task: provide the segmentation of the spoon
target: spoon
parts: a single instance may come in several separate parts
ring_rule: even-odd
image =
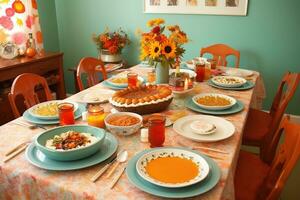
[[[123,151],[119,153],[118,153],[116,161],[117,161],[117,162],[111,170],[107,175],[106,178],[109,178],[113,173],[119,165],[121,163],[125,162],[127,160],[128,156],[128,152],[126,151],[127,150]]]

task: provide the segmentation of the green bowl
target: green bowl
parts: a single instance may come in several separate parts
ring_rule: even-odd
[[[51,129],[44,132],[37,137],[36,136],[35,143],[36,147],[49,158],[54,160],[63,161],[67,161],[78,160],[89,156],[97,152],[100,148],[104,141],[106,133],[104,129],[99,128],[86,125],[70,125],[68,126],[63,126]],[[46,143],[47,140],[52,138],[56,135],[60,135],[60,134],[71,130],[74,131],[93,134],[92,135],[97,138],[98,138],[98,141],[97,141],[92,144],[88,146],[77,149],[61,151],[59,151],[45,147]]]

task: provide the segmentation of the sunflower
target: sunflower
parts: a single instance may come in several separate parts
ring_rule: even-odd
[[[169,40],[165,41],[162,45],[162,54],[166,56],[165,57],[168,59],[171,58],[175,58],[176,56],[176,44],[173,42]]]
[[[142,44],[141,49],[140,60],[142,61],[146,59],[149,55],[149,47],[145,45]]]
[[[154,59],[160,56],[161,52],[161,47],[159,42],[154,42],[152,43],[151,43],[150,47],[150,51],[149,53],[151,58]]]
[[[150,20],[147,22],[147,24],[149,27],[157,26],[161,24],[165,23],[164,19],[158,18]]]

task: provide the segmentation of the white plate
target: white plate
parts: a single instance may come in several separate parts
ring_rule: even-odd
[[[127,75],[116,75],[118,76],[114,76],[106,80],[109,84],[117,87],[126,87],[129,85],[126,83],[121,83],[123,84],[117,83],[112,82],[112,79],[117,78],[126,78],[127,80]],[[141,83],[145,82],[144,81],[144,79],[140,76],[138,76],[138,81]]]
[[[232,87],[239,87],[243,85],[247,82],[247,80],[243,78],[235,76],[216,76],[211,79],[211,80],[214,84],[219,86],[231,88]],[[234,79],[240,81],[237,83],[227,83],[221,82],[222,78],[223,80],[226,79]]]
[[[209,166],[205,159],[201,156],[200,155],[190,151],[184,149],[170,148],[162,148],[164,149],[159,149],[145,154],[139,158],[136,164],[136,169],[139,175],[144,179],[149,182],[159,186],[173,188],[185,187],[199,182],[206,178],[209,172]],[[161,157],[178,157],[190,159],[198,166],[198,175],[194,178],[186,182],[173,184],[171,183],[165,183],[155,179],[149,176],[145,168],[147,166],[148,162],[154,159]]]
[[[179,119],[173,124],[173,128],[176,132],[184,137],[185,137],[194,141],[203,142],[213,142],[222,140],[226,139],[230,137],[235,133],[235,129],[234,125],[230,122],[222,118],[213,116],[203,115],[194,115],[192,116],[187,116]],[[215,125],[216,126],[216,130],[213,134],[205,135],[196,134],[190,126],[193,121],[201,121],[210,123]]]
[[[225,75],[232,76],[244,77],[248,77],[253,75],[253,71],[244,69],[230,68],[226,68],[225,71]]]
[[[195,69],[195,65],[192,63],[189,62],[193,62],[191,60],[189,61],[187,61],[184,63],[189,69],[194,70]]]
[[[196,77],[196,73],[194,71],[187,69],[180,69],[180,72],[183,72],[188,73],[190,78],[195,78]],[[170,69],[169,71],[169,75],[170,75],[174,72],[176,72],[176,69]]]
[[[231,107],[236,104],[236,99],[233,98],[229,96],[221,94],[213,93],[201,93],[203,94],[196,95],[192,98],[193,102],[198,106],[201,108],[208,110],[223,110],[227,109]],[[201,104],[200,105],[197,101],[198,98],[204,97],[206,96],[218,96],[226,99],[230,101],[230,104],[225,106],[208,106]]]
[[[100,103],[107,102],[112,96],[115,92],[116,91],[105,89],[97,89],[93,90],[89,90],[82,93],[79,93],[75,101],[82,103]]]
[[[44,120],[51,119],[58,119],[58,114],[54,116],[45,116],[39,115],[34,113],[33,111],[39,107],[43,106],[47,104],[54,103],[58,103],[58,104],[66,102],[64,103],[70,103],[74,105],[74,114],[78,108],[78,104],[76,102],[65,100],[51,100],[53,101],[48,101],[40,103],[36,105],[35,105],[28,109],[29,114],[33,116],[34,117],[41,119],[46,119]]]

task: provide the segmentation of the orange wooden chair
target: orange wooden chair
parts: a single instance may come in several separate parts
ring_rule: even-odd
[[[84,90],[84,86],[81,77],[84,73],[87,77],[87,83],[88,87],[90,87],[99,83],[100,81],[99,82],[98,72],[101,72],[102,74],[103,80],[107,79],[107,75],[106,70],[102,61],[95,58],[90,57],[86,57],[81,59],[79,64],[77,68],[77,72],[76,76],[78,85],[80,91]],[[98,66],[101,66],[101,70],[96,70],[97,65]]]
[[[36,74],[28,73],[24,73],[15,78],[15,79],[12,85],[10,93],[8,94],[8,98],[14,115],[16,118],[21,116],[21,114],[17,106],[17,98],[21,96],[22,97],[24,98],[24,104],[27,109],[39,103],[40,103],[40,101],[36,92],[37,87],[41,86],[44,91],[46,100],[52,100],[52,97],[51,92],[47,84],[47,82],[45,78],[40,76]]]
[[[208,53],[213,55],[213,60],[215,60],[217,66],[227,66],[227,64],[226,57],[231,55],[235,56],[235,67],[239,67],[240,56],[240,52],[239,51],[234,49],[227,45],[223,44],[217,44],[207,47],[201,49],[200,54],[201,58],[204,54]]]
[[[263,152],[266,146],[272,138],[279,125],[280,122],[289,102],[293,96],[299,83],[300,77],[300,73],[293,73],[288,72],[284,76],[274,99],[272,105],[271,109],[269,113],[259,110],[254,109],[250,109],[243,133],[243,144],[247,145],[260,147],[260,151]],[[265,162],[269,163],[273,160],[272,154],[269,155],[261,152],[261,157]]]
[[[287,117],[284,117],[279,129],[276,132],[273,138],[268,145],[268,150],[272,152],[277,148],[280,137],[284,132],[284,142],[278,149],[275,158],[271,164],[269,165],[254,154],[244,151],[240,151],[234,180],[235,190],[235,196],[237,200],[275,200],[279,199],[280,194],[290,174],[300,157],[300,125],[291,123]]]

